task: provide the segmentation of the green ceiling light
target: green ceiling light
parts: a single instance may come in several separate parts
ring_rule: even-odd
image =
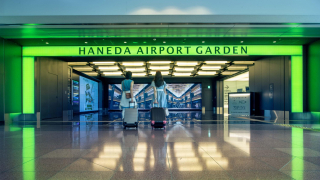
[[[34,57],[23,57],[23,100],[23,114],[34,114],[35,111],[34,106],[34,82]]]
[[[294,113],[299,113],[303,112],[303,57],[301,56],[291,56],[291,111]]]

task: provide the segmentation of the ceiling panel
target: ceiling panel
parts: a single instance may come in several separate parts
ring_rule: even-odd
[[[295,24],[291,25],[271,24],[258,25],[256,24],[212,24],[208,25],[204,24],[178,25],[158,24],[160,25],[4,25],[0,26],[0,37],[11,39],[20,38],[134,38],[151,37],[149,38],[158,37],[168,38],[183,37],[187,38],[194,37],[202,38],[225,37],[259,37],[263,38],[268,37],[277,37],[281,36],[290,37],[309,37],[320,38],[319,31],[320,29],[319,24]]]

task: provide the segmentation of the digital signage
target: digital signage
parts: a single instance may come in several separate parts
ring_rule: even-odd
[[[80,112],[93,111],[99,110],[98,109],[98,82],[97,82],[81,76],[79,76],[80,90],[80,105],[79,103],[80,108]]]
[[[167,102],[167,108],[172,109],[188,109],[192,110],[192,109],[196,110],[202,108],[202,87],[200,83],[179,83],[173,84],[168,83],[166,87],[167,92],[166,96]],[[149,84],[134,84],[133,91],[134,96],[136,100],[139,109],[151,109],[153,106],[152,102],[154,93],[153,87]],[[121,84],[109,84],[108,92],[109,92],[108,96],[109,108],[111,110],[120,110],[121,92]]]

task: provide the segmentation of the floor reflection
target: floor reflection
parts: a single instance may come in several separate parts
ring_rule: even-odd
[[[149,122],[150,112],[139,112],[139,128],[123,129],[121,123],[121,112],[109,112],[105,114],[94,113],[82,114],[68,124],[64,125],[43,125],[39,129],[32,126],[13,126],[1,128],[0,148],[2,152],[0,170],[4,179],[70,179],[70,174],[75,177],[78,173],[87,179],[96,179],[97,176],[109,179],[212,179],[271,179],[317,179],[320,174],[320,145],[318,141],[320,133],[297,128],[286,127],[268,123],[261,123],[239,117],[239,119],[227,119],[211,121],[201,120],[203,116],[201,112],[170,112],[167,129],[152,129]],[[22,173],[20,178],[13,178],[13,171],[17,177],[18,171]]]

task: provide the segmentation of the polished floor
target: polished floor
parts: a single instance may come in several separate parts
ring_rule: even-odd
[[[168,119],[169,123],[166,129],[158,129],[152,130],[147,118],[140,119],[139,128],[123,130],[119,119],[109,113],[105,115],[93,114],[76,115],[71,123],[63,124],[53,124],[43,123],[36,125],[22,125],[0,126],[0,159],[0,179],[23,179],[27,180],[38,179],[124,179],[255,179],[320,179],[320,132],[282,126],[261,121],[247,119],[213,120],[203,120],[199,119],[200,114],[179,114],[173,115]]]

